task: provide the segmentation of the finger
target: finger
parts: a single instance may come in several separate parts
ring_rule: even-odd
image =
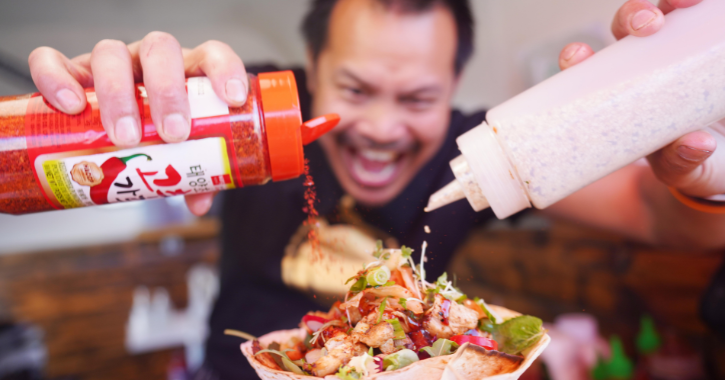
[[[220,98],[225,100],[230,106],[241,106],[247,101],[248,78],[242,61],[234,51],[227,44],[217,41],[208,41],[185,53],[186,76],[207,76],[211,81],[215,92]]]
[[[698,4],[703,0],[660,0],[658,6],[659,9],[662,10],[663,14],[667,14],[673,10],[679,8],[686,8]]]
[[[211,208],[216,192],[210,193],[205,193],[186,195],[185,200],[188,208],[194,215],[198,216],[202,216],[209,212]]]
[[[577,64],[581,62],[594,54],[593,49],[588,45],[584,43],[571,43],[563,48],[559,56],[559,66],[562,71]]]
[[[612,24],[612,32],[617,40],[629,35],[642,37],[651,35],[659,30],[664,23],[664,15],[662,11],[647,0],[628,0],[617,12]]]
[[[167,142],[180,142],[186,140],[190,133],[190,113],[188,99],[185,87],[185,79],[184,64],[180,45],[174,37],[166,33],[160,32],[152,32],[143,39],[139,46],[139,57],[143,73],[143,80],[148,96],[152,119],[161,138]]]
[[[703,164],[714,152],[717,145],[715,138],[706,131],[696,131],[683,136],[671,144],[648,156],[649,161],[654,172],[658,179],[667,185],[686,191],[705,185],[699,182],[708,178],[703,175]]]
[[[57,109],[68,114],[78,114],[86,108],[86,98],[83,86],[92,86],[93,80],[90,71],[74,63],[57,50],[47,47],[36,48],[29,56],[28,61],[33,80],[42,95]]]
[[[103,40],[95,46],[90,57],[90,64],[94,77],[95,87],[102,123],[110,139],[116,146],[129,147],[137,145],[141,138],[141,121],[135,94],[135,88],[132,70],[131,56],[127,47],[123,42],[115,40]]]

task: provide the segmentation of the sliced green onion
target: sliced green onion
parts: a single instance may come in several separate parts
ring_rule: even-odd
[[[264,353],[269,353],[274,354],[279,356],[283,365],[281,366],[288,371],[298,374],[303,375],[307,374],[299,368],[300,367],[290,360],[286,353],[286,352],[290,351],[294,351],[294,349],[287,349],[280,351],[273,349],[263,349],[254,354],[255,356]]]
[[[377,259],[379,259],[383,252],[383,243],[381,240],[377,240],[376,243],[376,247],[373,253],[373,256]]]
[[[404,331],[398,319],[389,319],[385,321],[389,323],[393,326],[394,330],[394,337],[393,339],[397,340],[401,339],[405,339],[406,336]]]
[[[384,297],[379,307],[379,313],[377,321],[377,323],[380,323],[382,320],[383,315],[386,305],[386,301],[388,297],[387,295],[386,297]]]
[[[282,362],[283,362],[286,369],[291,372],[301,375],[306,375],[306,374],[301,368],[291,361],[288,357],[284,356],[282,358]]]
[[[399,304],[405,309],[407,309],[407,299],[405,298],[400,298],[399,300]]]
[[[369,347],[368,355],[370,356],[374,356],[374,354],[373,347]]]
[[[370,270],[366,277],[367,283],[372,286],[376,286],[385,285],[390,279],[391,273],[389,268],[385,265],[381,265],[381,266],[374,268]]]
[[[365,277],[360,277],[357,282],[356,282],[351,286],[350,291],[356,293],[364,290],[367,286],[367,281]]]
[[[390,281],[386,282],[386,283],[382,285],[376,286],[376,288],[390,286],[397,284],[393,281]]]
[[[245,332],[240,331],[231,329],[227,329],[223,331],[225,335],[235,336],[248,340],[255,340],[258,339],[254,336]]]

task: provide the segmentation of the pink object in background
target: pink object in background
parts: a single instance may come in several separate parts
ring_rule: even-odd
[[[597,320],[591,315],[583,313],[573,313],[571,314],[563,314],[556,318],[555,323],[544,325],[552,339],[550,344],[541,357],[545,364],[552,380],[588,380],[590,371],[596,364],[598,357],[609,357],[609,347],[605,340],[599,335]]]

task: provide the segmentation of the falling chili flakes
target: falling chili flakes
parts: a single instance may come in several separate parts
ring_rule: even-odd
[[[312,261],[314,262],[322,257],[320,248],[318,224],[317,219],[319,215],[315,207],[315,203],[317,202],[316,191],[314,181],[310,173],[309,160],[305,159],[304,173],[305,177],[304,186],[306,187],[304,196],[306,205],[303,209],[307,214],[307,219],[304,223],[309,226],[308,239],[312,247]]]

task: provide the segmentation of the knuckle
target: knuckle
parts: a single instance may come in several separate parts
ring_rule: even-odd
[[[223,42],[216,40],[208,40],[199,46],[202,51],[206,53],[227,52],[231,50],[230,46]]]
[[[180,45],[174,36],[166,32],[154,31],[147,34],[143,39],[141,43],[141,49],[146,50],[153,45],[158,44],[175,47],[180,49]]]
[[[170,102],[181,101],[185,93],[184,91],[170,83],[156,85],[153,90],[152,95],[159,100],[166,102]]]
[[[105,39],[98,42],[93,49],[93,53],[105,52],[112,51],[118,51],[122,49],[126,49],[126,45],[122,41],[110,39]]]

